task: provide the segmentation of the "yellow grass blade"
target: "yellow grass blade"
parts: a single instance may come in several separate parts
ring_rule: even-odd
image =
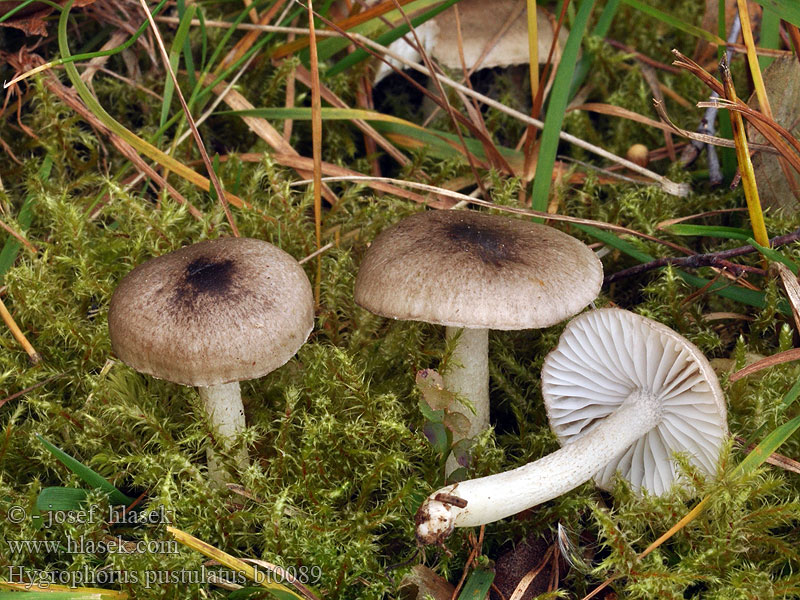
[[[769,241],[765,225],[752,163],[750,156],[742,115],[736,111],[729,111],[733,125],[733,131],[737,158],[742,178],[742,183],[755,240],[764,247],[769,247]],[[723,84],[725,95],[731,102],[736,102],[737,98],[727,62],[723,62],[721,68]]]
[[[71,593],[78,597],[95,600],[126,600],[130,597],[124,592],[97,588],[75,587],[61,585],[48,583],[46,589],[36,584],[27,585],[23,584],[8,582],[0,582],[0,590],[5,589],[20,592],[30,592],[34,591],[39,592]],[[18,596],[24,600],[25,596]]]
[[[167,531],[180,543],[216,561],[225,566],[235,570],[268,590],[284,592],[293,596],[299,600],[303,600],[302,596],[298,595],[295,591],[283,585],[270,580],[265,574],[258,571],[251,565],[240,559],[236,558],[185,532],[171,526],[167,526]]]
[[[535,0],[527,0],[527,15],[528,33],[529,55],[529,66],[532,102],[535,104],[538,91],[539,76],[538,69],[538,64],[539,60],[538,53],[538,35],[537,8]]]

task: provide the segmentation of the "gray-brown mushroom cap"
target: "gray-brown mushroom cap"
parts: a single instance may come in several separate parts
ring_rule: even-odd
[[[108,316],[109,330],[113,350],[120,359],[138,371],[183,385],[208,386],[260,377],[285,364],[304,343],[313,327],[314,307],[312,291],[307,277],[295,259],[282,250],[262,240],[228,237],[194,244],[143,263],[123,278],[112,297]]]
[[[548,327],[576,314],[598,295],[603,279],[602,265],[594,253],[580,241],[551,227],[518,219],[466,211],[425,211],[406,218],[376,237],[362,261],[355,284],[355,302],[372,312],[386,317],[459,327],[510,330]]]

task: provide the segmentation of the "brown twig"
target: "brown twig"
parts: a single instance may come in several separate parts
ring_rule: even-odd
[[[745,271],[764,274],[764,270],[728,262],[727,259],[751,253],[758,251],[755,247],[748,245],[714,253],[698,254],[686,257],[665,257],[613,273],[605,278],[604,284],[608,284],[618,280],[637,275],[658,268],[670,265],[688,268],[695,268],[711,266],[727,269],[737,274],[743,274]],[[800,240],[800,228],[791,233],[775,237],[770,240],[770,247],[773,248]]]
[[[8,233],[15,238],[29,250],[34,254],[38,254],[38,249],[29,241],[21,234],[17,232],[0,219],[0,228],[4,229]]]
[[[30,343],[14,320],[12,316],[3,302],[0,298],[0,315],[9,329],[13,336],[21,345],[28,355],[32,365],[38,364],[41,360],[41,356]]]
[[[730,375],[729,382],[735,382],[745,377],[771,367],[793,361],[800,360],[800,348],[793,348],[759,360],[741,369]]]
[[[54,375],[42,381],[8,396],[0,400],[0,407],[1,407],[8,402],[13,400],[26,394],[55,380],[65,376],[66,373],[59,373],[61,374]]]

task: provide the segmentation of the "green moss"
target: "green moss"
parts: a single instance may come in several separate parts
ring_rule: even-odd
[[[382,319],[356,306],[351,295],[355,274],[368,242],[390,224],[420,207],[352,184],[331,184],[340,201],[324,212],[325,243],[340,234],[342,242],[322,255],[320,306],[313,335],[295,358],[273,374],[243,385],[248,427],[236,441],[248,448],[253,464],[234,478],[248,495],[216,490],[206,479],[205,450],[213,442],[194,390],[142,376],[111,358],[105,315],[114,286],[134,265],[187,244],[231,232],[219,205],[176,176],[169,181],[205,215],[200,222],[173,199],[142,185],[128,191],[117,177],[125,164],[115,151],[40,83],[34,83],[21,118],[38,138],[22,136],[11,117],[0,122],[0,134],[25,165],[0,157],[2,220],[18,231],[24,229],[16,220],[24,198],[33,197],[33,222],[25,234],[41,250],[34,256],[25,249],[3,277],[5,303],[45,360],[34,368],[11,336],[0,336],[0,399],[36,386],[0,407],[0,515],[16,504],[31,512],[44,486],[83,487],[34,437],[39,433],[151,508],[162,507],[174,517],[174,525],[236,556],[259,558],[277,564],[320,568],[317,589],[323,598],[391,598],[414,553],[413,515],[423,497],[442,482],[442,463],[423,435],[414,374],[420,368],[438,368],[446,350],[441,327]],[[725,448],[722,475],[706,481],[684,465],[691,487],[662,498],[637,498],[622,484],[610,495],[589,483],[520,517],[487,527],[483,552],[494,559],[502,546],[530,532],[549,533],[560,523],[581,534],[590,574],[573,569],[561,584],[575,595],[612,576],[619,597],[785,597],[798,596],[796,535],[800,514],[798,478],[771,467],[738,477],[731,471],[744,455],[738,448]],[[665,268],[606,287],[599,304],[615,303],[674,327],[711,357],[731,359],[741,368],[748,353],[768,355],[791,347],[790,319],[778,310],[783,293],[774,282],[757,280],[765,292],[766,306],[758,310],[688,286],[675,269]],[[473,472],[478,476],[521,465],[558,448],[541,406],[539,370],[564,325],[537,332],[492,332],[490,342],[494,430],[477,440]],[[271,241],[299,259],[316,249],[310,188],[290,186],[297,176],[271,158],[265,144],[234,118],[212,119],[200,129],[213,151],[264,154],[258,163],[230,154],[218,172],[226,187],[254,204],[251,210],[233,210],[241,234]],[[700,182],[688,199],[669,196],[654,187],[600,184],[592,173],[583,184],[560,188],[563,213],[615,223],[703,252],[740,245],[737,241],[673,236],[657,228],[666,219],[743,205],[742,192],[710,191]],[[783,396],[799,375],[791,363],[731,384],[723,377],[732,433],[749,439],[756,430],[771,431],[799,411],[782,407]],[[0,543],[0,563],[33,569],[77,572],[85,566],[133,573],[199,571],[203,559],[195,552],[80,555],[30,551],[14,554]],[[597,61],[590,75],[593,97],[649,115],[650,92],[626,56],[590,39]],[[626,121],[574,111],[564,121],[569,131],[622,154],[633,141],[660,146],[663,135]],[[161,110],[157,99],[99,75],[94,88],[109,111],[144,136],[156,131]],[[64,540],[66,536],[98,540],[107,533],[129,539],[168,539],[162,528],[119,528],[98,521],[45,530],[0,519],[0,539]],[[463,161],[433,157],[424,150],[410,152],[411,166],[382,161],[386,174],[440,184],[471,174]],[[369,173],[361,134],[345,121],[324,126],[324,160]],[[277,69],[262,59],[241,82],[257,105],[282,105],[289,65]],[[227,593],[200,583],[119,584],[135,598],[223,597]],[[627,42],[666,62],[670,47],[690,48],[694,42],[680,34],[644,26]],[[456,581],[472,548],[468,532],[458,531],[447,545],[453,556],[429,549],[425,560]],[[713,497],[707,512],[640,563],[634,557],[689,510],[692,494]],[[491,198],[500,205],[516,205],[521,181],[490,172]],[[518,138],[523,128],[505,116],[489,110],[485,123],[507,144]],[[667,74],[661,80],[692,102],[707,93],[692,77]],[[355,73],[345,73],[325,83],[352,105]],[[310,157],[310,126],[296,122],[290,143]],[[797,228],[797,216],[767,215],[770,235]],[[626,236],[633,246],[656,257],[674,254],[667,246]],[[614,250],[603,259],[607,273],[634,265],[634,260]],[[691,129],[699,115],[666,101],[676,122]],[[709,217],[704,223],[748,227],[745,213]],[[144,61],[142,85],[161,91],[164,79]],[[684,3],[676,15],[696,21],[699,3]],[[49,178],[40,182],[36,174],[45,155],[54,161]],[[797,435],[780,449],[790,457],[800,454]],[[510,99],[518,91],[502,77],[495,84]],[[674,167],[667,173],[673,180],[688,180],[691,174]],[[800,262],[800,249],[795,244],[780,251]],[[564,148],[574,159],[594,160],[575,148]],[[95,493],[89,503],[103,509],[106,499]],[[221,31],[209,29],[209,46],[221,39]],[[298,85],[298,103],[308,103],[307,91]],[[414,118],[418,107],[405,104],[407,118]],[[304,265],[313,281],[316,262]],[[451,128],[442,115],[434,126]],[[759,267],[755,255],[740,260]],[[713,278],[710,268],[696,273]]]

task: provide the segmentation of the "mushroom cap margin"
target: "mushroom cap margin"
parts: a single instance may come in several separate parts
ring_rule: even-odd
[[[577,239],[551,227],[523,220],[465,210],[461,211],[424,211],[407,217],[377,236],[366,253],[357,275],[354,294],[356,303],[376,314],[390,318],[421,321],[448,326],[508,330],[548,327],[574,315],[590,303],[599,293],[603,276],[602,265],[594,252]]]
[[[163,379],[189,386],[208,386],[260,377],[285,364],[305,342],[313,327],[314,307],[311,285],[301,266],[289,254],[265,241],[248,238],[223,237],[190,245],[140,264],[122,279],[112,296],[108,316],[109,331],[114,352],[124,362],[138,371]]]

